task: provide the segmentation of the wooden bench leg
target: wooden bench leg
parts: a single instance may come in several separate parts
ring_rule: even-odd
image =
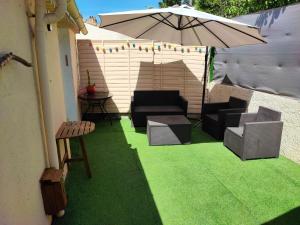
[[[60,150],[59,139],[56,139],[57,150],[58,160],[59,165],[59,169],[62,169],[62,165],[60,164],[62,164],[61,159],[61,154]]]
[[[89,164],[86,150],[84,142],[83,137],[79,137],[80,144],[81,146],[82,154],[86,169],[87,174],[90,179],[91,177],[91,172]]]
[[[69,170],[70,162],[68,161],[70,158],[69,153],[67,145],[67,139],[64,139],[64,148],[65,152],[64,153],[64,158],[66,153],[67,166]]]

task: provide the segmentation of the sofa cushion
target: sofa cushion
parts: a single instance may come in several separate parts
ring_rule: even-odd
[[[184,112],[184,110],[177,106],[173,105],[169,105],[167,106],[136,106],[135,108],[135,112],[143,112],[143,113],[147,112],[151,113],[152,112]]]
[[[166,90],[152,91],[142,90],[140,91],[134,91],[134,101],[136,106],[145,106],[145,105],[149,106],[154,105],[154,106],[163,105],[178,105],[179,99],[179,91]]]

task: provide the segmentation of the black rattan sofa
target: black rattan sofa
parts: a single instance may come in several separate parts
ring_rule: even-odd
[[[247,108],[247,101],[234,97],[230,97],[229,102],[217,103],[210,103],[204,104],[202,114],[202,129],[209,134],[220,141],[224,138],[224,134],[226,127],[235,127],[239,126],[239,121],[241,113],[246,112]]]
[[[178,90],[161,90],[157,91],[149,90],[134,91],[134,96],[132,96],[131,105],[131,117],[134,127],[146,127],[147,123],[146,117],[152,115],[187,115],[187,111],[188,103],[183,97],[181,97]]]

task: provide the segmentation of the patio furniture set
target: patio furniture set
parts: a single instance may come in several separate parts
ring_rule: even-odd
[[[136,39],[146,39],[172,43],[181,45],[210,46],[222,48],[228,48],[251,44],[258,44],[267,43],[260,34],[258,28],[250,25],[199,11],[188,5],[183,4],[171,7],[158,9],[139,10],[123,12],[99,14],[101,18],[101,23],[99,27],[124,34]],[[203,90],[202,101],[202,111],[201,116],[203,121],[202,129],[217,139],[222,140],[226,132],[225,139],[226,146],[235,149],[244,149],[239,151],[232,150],[243,159],[248,158],[263,157],[275,157],[270,150],[263,149],[271,147],[278,153],[280,141],[272,141],[272,145],[264,144],[271,138],[275,137],[280,139],[282,128],[282,122],[275,126],[274,123],[278,123],[280,119],[280,113],[272,110],[268,110],[264,108],[260,108],[255,119],[258,124],[240,123],[240,118],[245,118],[244,114],[247,110],[247,102],[236,98],[231,97],[228,103],[224,103],[204,104],[207,77],[208,59],[208,47],[206,47]],[[190,143],[191,124],[186,120],[188,103],[180,96],[178,91],[135,91],[131,104],[131,114],[132,122],[135,127],[143,126],[147,126],[147,134],[149,138],[149,144],[153,145],[162,144],[167,144]],[[274,136],[266,137],[266,141],[254,135],[249,135],[257,129],[261,129],[257,134],[263,131],[265,126],[271,129],[276,129]],[[247,151],[250,144],[253,154],[242,154],[241,152]],[[270,154],[256,154],[255,151],[269,151]],[[271,116],[279,113],[279,119]],[[188,131],[189,139],[185,136]],[[238,127],[238,129],[232,129],[232,127]]]
[[[209,46],[227,48],[251,44],[256,44],[267,43],[259,33],[258,28],[231,20],[195,10],[194,8],[183,4],[184,5],[170,7],[162,9],[152,9],[127,12],[101,14],[101,23],[100,28],[104,28],[110,30],[122,33],[134,38],[146,39],[174,43],[182,45]],[[179,95],[179,91],[135,91],[131,104],[131,117],[134,127],[147,126],[147,133],[150,145],[183,144],[191,143],[191,129],[192,125],[187,118],[187,110],[188,102]],[[203,106],[206,86],[208,62],[208,47],[206,47],[204,74],[204,83],[202,101],[203,108],[207,110],[202,113],[203,119],[203,129],[218,139],[223,139],[225,128],[234,125],[242,125],[243,127],[236,133],[231,129],[225,131],[230,140],[225,142],[227,146],[232,146],[228,143],[234,143],[233,146],[242,149],[246,148],[249,144],[242,131],[245,126],[245,133],[251,132],[253,128],[249,129],[248,126],[233,120],[239,116],[236,113],[240,114],[246,111],[246,102],[232,97],[229,102],[211,106],[207,105]],[[105,108],[105,103],[111,96],[92,97],[87,95],[83,95],[79,97],[82,101],[86,101],[88,105],[88,110],[98,106],[103,115],[109,116]],[[249,136],[254,140],[250,141],[260,148],[269,146],[267,145],[261,145],[261,139],[257,139],[253,136]],[[257,116],[257,123],[262,123],[261,116]],[[281,134],[280,125],[278,125],[278,130],[275,134]],[[240,137],[235,139],[230,133],[231,132]],[[263,125],[254,124],[259,130]],[[233,151],[238,155],[241,151]],[[258,114],[263,113],[259,110]]]
[[[190,143],[191,137],[191,124],[187,118],[186,119],[188,103],[180,94],[178,90],[162,91],[144,91],[134,91],[131,103],[131,116],[133,127],[147,127],[147,134],[150,145],[165,145]]]
[[[246,113],[247,109],[247,102],[238,98],[230,97],[229,102],[204,104],[202,114],[202,129],[213,137],[218,140],[224,140],[224,145],[243,160],[251,159],[279,157],[279,155],[283,123],[281,120],[281,113],[277,111],[260,106],[257,113]],[[192,124],[187,118],[187,111],[188,103],[183,97],[179,95],[179,91],[135,91],[131,103],[131,116],[133,127],[147,127],[147,134],[149,145],[191,144],[191,138]]]
[[[281,113],[277,111],[260,106],[257,113],[246,113],[247,109],[247,102],[231,96],[228,102],[216,103],[208,103],[203,105],[202,122],[202,130],[206,132],[217,140],[224,140],[224,145],[243,160],[252,159],[279,157],[281,138],[283,126],[281,119]],[[149,145],[157,146],[164,145],[191,144],[192,123],[188,120],[187,116],[188,102],[180,94],[178,90],[170,90],[152,91],[144,90],[142,91],[134,91],[131,102],[131,119],[133,127],[146,127],[147,134]],[[68,164],[74,161],[83,161],[85,165],[88,177],[92,177],[84,141],[82,136],[94,132],[95,126],[94,122],[84,121],[74,121],[72,122],[64,122],[60,127],[56,135],[59,164],[59,168],[62,170],[66,162]],[[82,152],[82,157],[78,158],[72,158],[67,150],[67,139],[78,138]],[[99,106],[99,98],[91,98],[92,107]],[[108,113],[104,110],[106,100],[110,98],[108,94],[100,107],[103,113]],[[64,152],[62,156],[61,155],[59,140],[63,140],[64,148]],[[85,100],[89,101],[87,96],[80,96]]]

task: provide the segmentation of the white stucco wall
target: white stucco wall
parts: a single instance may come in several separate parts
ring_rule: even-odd
[[[40,107],[38,87],[35,78],[35,69],[25,67],[14,60],[0,70],[0,119],[1,123],[0,136],[0,225],[47,225],[51,223],[51,218],[45,214],[43,204],[40,187],[39,180],[46,166],[46,162],[45,151],[43,143],[43,135],[40,116]],[[0,20],[0,52],[12,52],[22,57],[30,62],[34,62],[32,46],[34,36],[32,32],[34,31],[34,18],[28,19],[26,15],[26,3],[32,11],[34,8],[34,0],[12,0],[8,1],[4,0],[0,0],[0,15],[6,19]],[[58,129],[62,122],[67,120],[66,111],[66,107],[63,77],[63,70],[61,58],[60,38],[58,34],[59,29],[54,23],[52,32],[46,32],[47,50],[45,53],[47,57],[47,67],[49,74],[49,84],[51,93],[51,97],[53,120],[55,131]],[[72,35],[73,39],[66,42],[67,46],[72,42],[74,46],[69,46],[70,54],[74,54],[75,44],[75,34],[67,28],[66,36]],[[73,73],[71,73],[70,83],[75,91],[74,85],[78,82],[72,80]],[[77,64],[77,58],[73,59],[76,60],[69,63],[72,68]],[[76,94],[75,99],[74,104],[77,104]]]
[[[45,167],[45,161],[39,115],[37,93],[33,68],[28,68],[12,60],[6,67],[0,68],[0,121],[1,126],[0,133],[0,225],[25,225],[29,224],[40,225],[45,225],[50,223],[50,219],[45,215],[43,205],[39,182],[40,177]],[[31,36],[29,29],[25,8],[25,1],[17,0],[0,0],[0,14],[2,18],[0,21],[0,52],[12,52],[22,57],[32,63],[31,44]]]
[[[47,59],[47,67],[49,74],[49,80],[51,95],[52,107],[52,111],[54,126],[55,130],[58,130],[62,122],[66,120],[66,112],[64,92],[63,78],[63,74],[61,66],[60,53],[60,49],[58,31],[59,30],[54,23],[52,32],[47,32],[46,41],[47,39],[47,53],[46,51]]]
[[[71,55],[71,59],[72,71],[74,88],[75,98],[75,102],[77,111],[76,115],[78,120],[80,119],[80,105],[77,97],[79,92],[80,86],[80,82],[79,65],[78,50],[77,45],[76,34],[70,28],[69,30],[70,43]]]
[[[65,104],[67,116],[67,120],[78,120],[79,116],[77,104],[78,104],[77,95],[77,83],[78,75],[76,46],[75,37],[75,33],[71,29],[65,28],[59,28],[58,31],[60,58],[61,69],[62,71],[63,85],[65,100]],[[68,64],[66,64],[66,56],[67,58]]]
[[[230,96],[234,96],[250,101],[248,109],[249,112],[257,112],[259,106],[263,106],[271,108],[282,112],[282,120],[284,123],[281,146],[281,154],[290,159],[300,164],[300,101],[295,99],[290,98],[256,91],[254,91],[242,88],[223,85],[217,84],[216,85],[212,83],[210,86],[209,101],[214,102],[227,101]]]

